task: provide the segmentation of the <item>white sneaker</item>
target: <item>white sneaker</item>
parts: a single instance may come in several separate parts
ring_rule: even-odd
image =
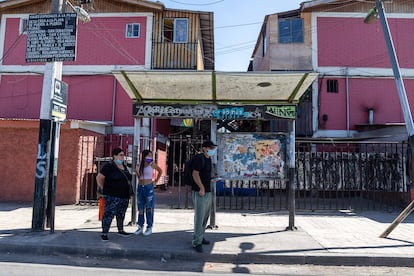
[[[143,228],[139,226],[138,228],[134,233],[134,235],[139,235],[143,233]]]
[[[148,236],[152,234],[152,228],[147,228],[145,232],[143,234],[144,236]]]

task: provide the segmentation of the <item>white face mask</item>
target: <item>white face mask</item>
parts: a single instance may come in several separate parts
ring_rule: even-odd
[[[207,155],[211,157],[212,156],[216,153],[216,149],[218,148],[213,148],[215,149],[208,149],[207,154]]]

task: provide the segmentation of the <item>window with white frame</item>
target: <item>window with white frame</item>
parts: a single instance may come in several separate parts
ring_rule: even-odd
[[[166,42],[183,43],[187,43],[188,41],[188,19],[186,18],[166,18],[164,19],[163,30],[163,41]]]
[[[27,34],[28,22],[28,18],[22,18],[20,19],[19,34]]]
[[[126,30],[125,34],[126,38],[139,38],[140,36],[140,24],[138,23],[128,23],[130,24],[126,24]]]

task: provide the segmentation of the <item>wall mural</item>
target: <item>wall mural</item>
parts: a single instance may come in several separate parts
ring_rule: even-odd
[[[217,138],[218,148],[218,173],[221,178],[228,179],[243,179],[247,177],[251,179],[281,179],[285,178],[286,150],[286,146],[287,140],[286,135],[282,134],[268,133],[247,133],[243,134],[239,133],[233,133],[231,134],[218,134]]]
[[[284,119],[296,119],[296,106],[291,104],[271,105],[245,105],[241,106],[227,105],[213,105],[209,104],[187,105],[171,104],[173,105],[159,104],[147,104],[135,103],[133,106],[133,116],[137,117],[158,118],[193,118],[206,119],[229,120],[246,120],[269,119],[283,118]]]

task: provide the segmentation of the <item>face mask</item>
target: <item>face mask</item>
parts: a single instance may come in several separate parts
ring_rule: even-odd
[[[144,160],[148,163],[152,163],[153,159],[151,158],[147,158]]]
[[[212,156],[215,154],[216,150],[217,149],[210,149],[207,151],[207,155],[211,157]]]
[[[119,159],[116,159],[116,163],[119,163],[117,164],[122,165],[123,163],[123,161]]]

